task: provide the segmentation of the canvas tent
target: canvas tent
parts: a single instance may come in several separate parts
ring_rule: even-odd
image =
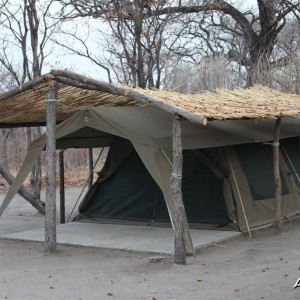
[[[110,146],[110,153],[104,171],[85,198],[80,208],[81,214],[92,219],[103,219],[149,221],[168,221],[168,211],[172,220],[174,216],[174,208],[171,195],[169,180],[172,171],[171,164],[172,116],[163,110],[149,107],[96,107],[80,111],[59,125],[56,130],[57,150],[75,147],[97,147]],[[264,119],[257,122],[250,120],[213,121],[208,123],[205,127],[186,120],[182,122],[182,133],[184,156],[183,190],[189,223],[205,223],[217,225],[228,223],[235,224],[239,230],[246,230],[248,222],[249,228],[273,222],[274,209],[274,192],[272,160],[272,148],[261,143],[273,139],[274,119]],[[297,155],[298,147],[297,140],[287,139],[282,141],[286,152],[281,157],[281,176],[283,184],[282,194],[283,202],[283,216],[287,217],[300,213],[300,197],[297,178],[291,175],[300,172],[300,161]],[[30,145],[26,158],[0,209],[1,214],[29,173],[36,159],[47,143],[46,135],[42,135]],[[283,118],[282,123],[281,138],[288,138],[300,136],[299,118]],[[191,251],[192,243],[187,230],[187,248]]]

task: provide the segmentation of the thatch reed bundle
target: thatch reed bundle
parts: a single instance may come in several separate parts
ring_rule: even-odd
[[[141,106],[150,105],[158,107],[171,113],[179,114],[194,122],[206,124],[207,120],[248,119],[287,117],[300,116],[300,95],[286,94],[260,85],[247,89],[226,90],[222,89],[212,92],[207,92],[200,94],[182,94],[170,91],[152,90],[145,90],[128,87],[118,86],[98,81],[73,73],[62,71],[51,71],[51,73],[6,93],[0,95],[0,125],[5,126],[42,124],[46,122],[46,101],[48,90],[49,80],[56,80],[59,84],[57,115],[57,121],[63,121],[79,110],[97,106],[108,106],[112,107],[125,106]]]

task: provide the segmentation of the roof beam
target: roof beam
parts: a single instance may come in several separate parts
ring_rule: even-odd
[[[40,84],[47,82],[51,80],[53,76],[50,74],[42,76],[41,76],[31,81],[25,83],[9,91],[2,94],[0,94],[0,101],[14,96],[20,94],[18,93],[24,92],[28,90],[32,89]]]

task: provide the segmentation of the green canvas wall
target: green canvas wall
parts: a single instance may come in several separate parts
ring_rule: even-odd
[[[144,221],[151,222],[155,221],[160,222],[168,222],[169,218],[167,208],[160,189],[147,170],[136,152],[134,150],[114,174],[104,181],[99,184],[92,198],[80,211],[81,214],[93,219],[112,219]],[[225,224],[228,222],[228,217],[222,190],[222,181],[216,177],[210,169],[200,161],[197,155],[197,150],[185,150],[183,156],[183,198],[188,219],[190,223]]]

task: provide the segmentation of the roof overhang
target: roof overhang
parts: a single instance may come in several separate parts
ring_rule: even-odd
[[[268,119],[282,117],[295,117],[300,116],[300,95],[282,93],[263,86],[256,86],[248,89],[226,90],[218,90],[214,93],[208,92],[201,94],[193,94],[185,95],[169,91],[153,90],[147,90],[110,84],[106,82],[99,81],[72,72],[53,70],[51,72],[1,95],[0,96],[0,127],[40,126],[46,124],[47,97],[49,82],[55,80],[58,84],[57,123],[62,122],[77,112],[92,107],[101,107],[144,106],[148,105],[156,107],[173,114],[178,114],[192,122],[204,125],[210,120]]]

